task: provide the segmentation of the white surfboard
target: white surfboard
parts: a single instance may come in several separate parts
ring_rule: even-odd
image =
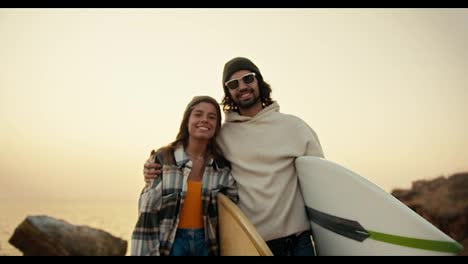
[[[390,194],[354,172],[330,161],[318,157],[304,156],[296,159],[296,167],[301,188],[309,216],[316,248],[318,255],[455,255],[463,249],[461,245],[438,229]]]

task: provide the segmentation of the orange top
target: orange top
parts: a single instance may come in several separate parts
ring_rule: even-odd
[[[179,221],[178,228],[203,228],[204,226],[202,218],[202,206],[201,199],[202,181],[195,181],[187,180],[188,185],[187,192],[183,206],[179,217]]]

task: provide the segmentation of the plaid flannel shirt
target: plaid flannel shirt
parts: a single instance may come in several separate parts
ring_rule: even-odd
[[[132,234],[132,238],[131,255],[169,255],[174,241],[177,228],[179,221],[179,215],[186,196],[187,186],[187,180],[192,167],[192,163],[188,158],[182,146],[179,146],[174,152],[174,158],[175,164],[171,165],[164,164],[162,167],[162,176],[156,178],[145,186],[140,195],[138,205],[139,211],[139,215],[137,223]],[[209,255],[219,255],[218,234],[217,193],[220,191],[224,193],[234,202],[238,202],[238,196],[236,183],[232,177],[228,166],[221,167],[212,158],[205,168],[202,183],[202,216],[204,224],[205,238],[208,248]],[[152,161],[156,158],[156,153],[153,152],[151,156]]]

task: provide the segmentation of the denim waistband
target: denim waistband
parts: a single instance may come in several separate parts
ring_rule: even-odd
[[[287,247],[296,244],[298,239],[302,236],[305,235],[310,235],[311,233],[309,229],[298,234],[294,234],[284,237],[271,240],[265,242],[271,247],[278,247],[276,246]]]
[[[203,239],[205,236],[204,228],[195,229],[185,228],[178,228],[176,232],[176,236],[184,237],[190,239]]]

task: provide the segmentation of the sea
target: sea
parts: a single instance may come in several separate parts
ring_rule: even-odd
[[[46,201],[28,200],[14,201],[0,200],[0,256],[23,256],[22,252],[8,242],[17,227],[25,220],[27,216],[40,215],[45,215],[62,220],[74,225],[81,225],[99,229],[107,232],[114,236],[127,241],[127,256],[130,251],[131,234],[136,223],[137,219],[137,201]]]

